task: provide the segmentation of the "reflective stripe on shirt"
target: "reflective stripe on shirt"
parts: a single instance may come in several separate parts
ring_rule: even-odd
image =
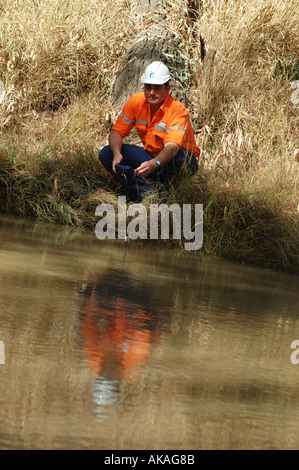
[[[129,119],[125,116],[123,112],[120,113],[120,114],[123,119],[128,123],[133,125],[133,124],[136,122]]]
[[[182,130],[186,135],[187,133],[186,129],[182,128],[184,127],[176,126],[170,126],[166,129],[163,129],[157,126],[154,126],[154,129],[158,130],[158,131],[166,133],[170,130],[173,129],[177,129]]]

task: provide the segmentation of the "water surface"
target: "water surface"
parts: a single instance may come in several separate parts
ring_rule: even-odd
[[[0,340],[5,347],[5,361],[0,366],[0,449],[174,449],[299,449],[299,365],[291,363],[291,343],[299,338],[298,297],[298,277],[183,252],[132,242],[98,240],[93,233],[9,218],[2,216],[0,222]]]

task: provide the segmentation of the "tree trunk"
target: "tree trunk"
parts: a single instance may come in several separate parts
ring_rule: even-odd
[[[143,28],[134,38],[134,42],[129,49],[123,61],[122,68],[119,73],[113,88],[112,96],[115,106],[120,107],[134,93],[142,91],[142,86],[140,79],[147,65],[154,61],[162,61],[169,69],[172,76],[171,85],[171,92],[174,97],[186,104],[186,95],[187,85],[182,82],[178,77],[183,74],[186,69],[186,59],[180,48],[180,40],[167,27],[167,22],[165,19],[165,11],[161,8],[158,0],[140,0],[137,13],[145,15],[149,14],[152,22],[154,17],[154,21],[149,28]]]
[[[188,107],[187,94],[189,84],[190,68],[186,52],[182,48],[180,39],[167,28],[167,17],[164,6],[167,2],[156,0],[139,0],[139,4],[137,14],[141,15],[148,16],[150,25],[142,27],[139,33],[137,32],[131,45],[129,45],[127,54],[124,58],[116,80],[113,87],[112,98],[115,107],[120,109],[131,95],[143,89],[140,79],[147,65],[154,61],[161,61],[168,66],[172,77],[171,84],[171,94]],[[202,36],[198,38],[201,49],[201,74],[200,79],[203,86],[210,87],[210,79],[213,67],[216,51],[212,48],[208,48],[207,52]],[[186,17],[186,24],[190,26],[199,20],[202,9],[202,0],[187,0],[188,10]]]

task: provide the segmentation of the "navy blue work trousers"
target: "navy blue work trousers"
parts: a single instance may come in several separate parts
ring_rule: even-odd
[[[172,177],[182,172],[186,176],[191,176],[195,174],[198,168],[197,158],[181,148],[173,159],[169,162],[161,167],[157,167],[149,176],[146,180],[137,176],[130,178],[115,173],[112,169],[113,154],[108,144],[99,152],[99,160],[103,165],[124,188],[126,192],[133,202],[139,200],[152,189],[152,185],[150,181],[159,182],[164,185],[165,190],[169,190],[169,183]],[[127,144],[123,144],[121,151],[123,158],[121,164],[127,165],[134,169],[138,167],[144,162],[154,158],[146,152],[143,147]]]

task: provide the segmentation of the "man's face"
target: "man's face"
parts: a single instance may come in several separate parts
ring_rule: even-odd
[[[149,104],[152,105],[156,106],[162,104],[163,102],[166,98],[168,94],[170,89],[170,85],[169,84],[166,88],[165,84],[162,85],[144,84],[144,91],[145,97]]]

